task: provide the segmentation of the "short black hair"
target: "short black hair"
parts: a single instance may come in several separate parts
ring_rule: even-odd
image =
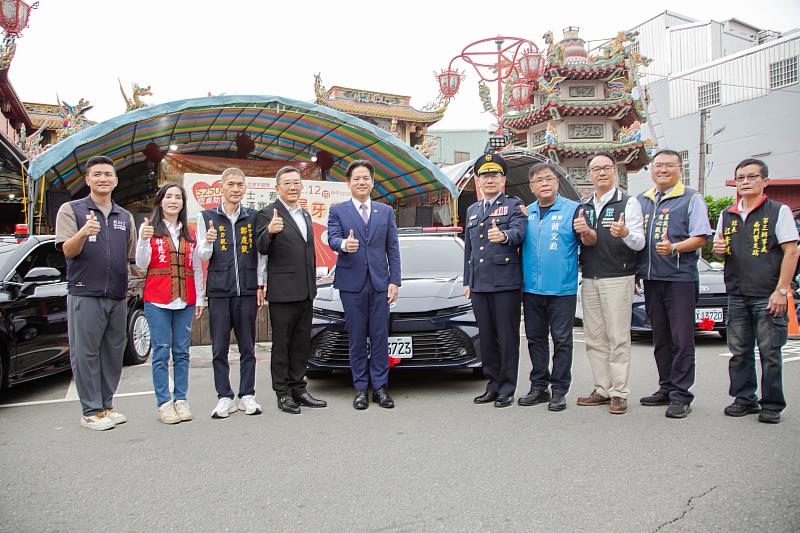
[[[299,170],[292,166],[288,165],[279,169],[276,173],[275,180],[276,178],[276,184],[280,184],[281,178],[284,175],[290,173],[297,173],[302,176]]]
[[[549,170],[558,178],[560,178],[560,173],[556,167],[556,166],[551,163],[547,162],[540,162],[531,166],[529,173],[529,180],[536,174],[544,170]]]
[[[669,149],[664,149],[659,151],[654,155],[652,160],[654,161],[656,157],[663,154],[677,157],[682,168],[683,164],[683,160],[681,156],[677,151]]]
[[[609,159],[616,168],[617,162],[611,153],[606,151],[600,151],[590,156],[586,160],[586,164],[587,170],[590,165],[592,160],[598,157],[605,157]]]
[[[769,171],[767,166],[765,162],[761,160],[752,158],[748,158],[741,161],[735,168],[735,172],[744,167],[751,165],[758,165],[760,168],[760,172],[762,177],[767,178],[769,175]]]
[[[370,174],[370,177],[374,178],[374,166],[369,160],[361,159],[359,160],[355,160],[348,165],[346,172],[346,177],[349,183],[352,174],[355,169],[361,167],[367,168]]]
[[[112,165],[110,166],[114,167],[114,160],[106,156],[93,156],[87,161],[85,169],[87,174],[89,173],[89,169],[93,166],[101,164]]]

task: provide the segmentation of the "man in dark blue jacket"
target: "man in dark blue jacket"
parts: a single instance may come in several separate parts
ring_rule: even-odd
[[[371,381],[374,401],[384,408],[394,408],[394,403],[387,390],[389,362],[388,353],[389,305],[396,301],[401,283],[400,259],[398,235],[393,209],[387,205],[371,201],[370,194],[374,186],[374,167],[369,160],[355,160],[347,167],[346,175],[352,196],[351,200],[332,206],[329,212],[328,229],[328,241],[331,249],[338,253],[333,286],[339,290],[344,308],[349,341],[349,358],[356,394],[353,404],[355,409],[362,410],[368,407],[367,389]],[[370,342],[369,357],[367,353],[367,337]]]
[[[465,234],[464,295],[471,299],[480,334],[480,351],[484,374],[489,380],[485,392],[473,400],[476,404],[494,403],[495,407],[506,407],[512,404],[516,388],[519,357],[519,332],[522,277],[519,248],[525,236],[525,210],[520,199],[506,196],[504,192],[508,165],[499,154],[487,153],[477,160],[473,168],[483,199],[468,207]]]

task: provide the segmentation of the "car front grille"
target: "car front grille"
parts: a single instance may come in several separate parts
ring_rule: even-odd
[[[455,364],[472,360],[476,357],[474,346],[466,334],[456,329],[445,329],[431,332],[404,334],[413,338],[413,358],[405,361],[403,365],[424,364]],[[349,361],[349,341],[347,333],[327,330],[312,338],[312,358],[321,362],[334,363],[345,363]],[[466,350],[466,354],[458,354],[462,348]]]

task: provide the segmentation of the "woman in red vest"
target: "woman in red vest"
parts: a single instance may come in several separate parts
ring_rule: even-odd
[[[151,220],[146,219],[140,228],[136,254],[136,263],[139,268],[147,271],[144,293],[144,312],[150,328],[152,351],[152,374],[157,403],[157,416],[164,424],[173,424],[193,419],[187,400],[189,368],[189,350],[194,306],[197,298],[196,289],[202,281],[202,273],[194,239],[190,236],[187,220],[184,188],[176,184],[165,184],[157,193]],[[169,366],[170,350],[173,358],[173,378],[174,386],[171,397],[169,387]]]

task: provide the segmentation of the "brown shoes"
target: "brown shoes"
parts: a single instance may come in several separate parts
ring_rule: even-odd
[[[625,414],[627,411],[627,399],[620,397],[611,397],[610,404],[608,410],[610,414]]]
[[[596,406],[606,404],[610,402],[610,399],[601,395],[594,389],[589,396],[583,397],[579,397],[577,400],[577,405],[582,406]]]

